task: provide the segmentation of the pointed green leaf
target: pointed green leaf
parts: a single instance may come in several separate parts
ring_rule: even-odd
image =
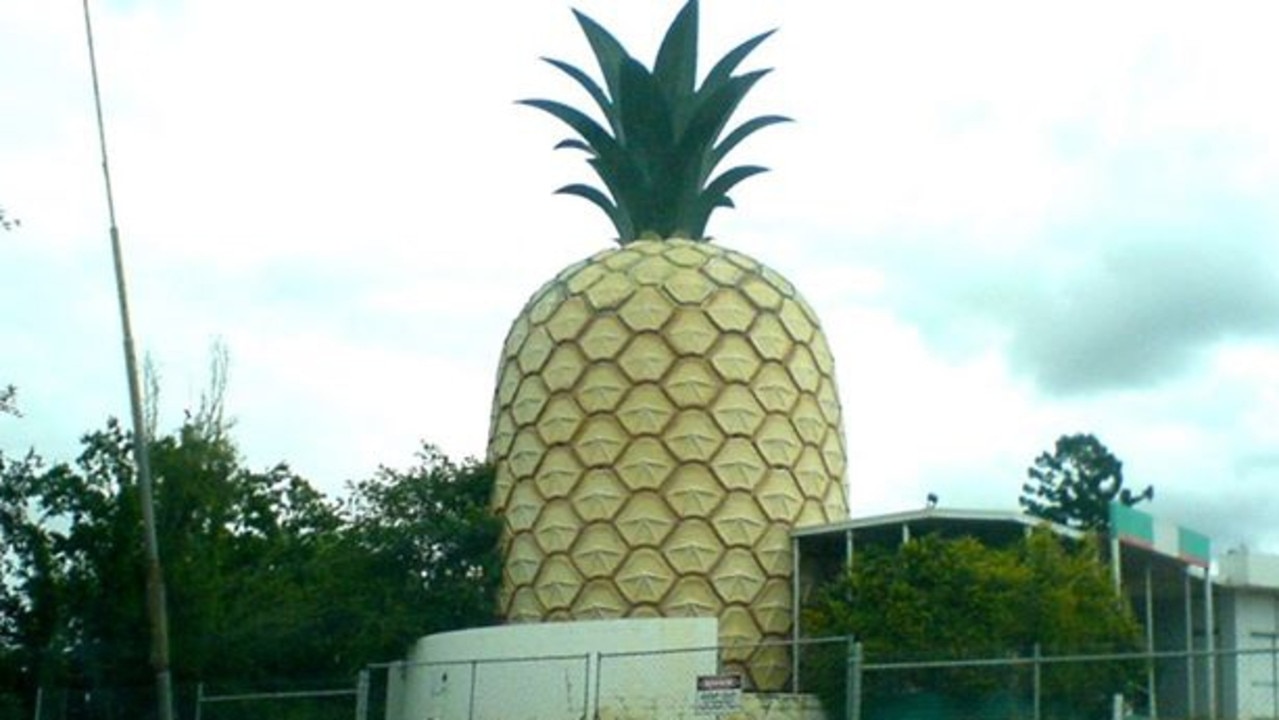
[[[655,182],[664,175],[674,149],[673,133],[670,106],[653,77],[638,61],[629,58],[622,68],[621,83],[624,103],[621,108],[627,152],[633,156],[649,180]]]
[[[593,149],[584,141],[574,138],[567,138],[557,143],[553,149],[574,149],[581,150],[588,153],[594,153]]]
[[[570,184],[555,190],[556,194],[572,195],[586,199],[604,211],[620,234],[619,240],[625,240],[633,235],[633,229],[624,211],[615,204],[605,193],[594,187],[583,184]]]
[[[607,145],[616,145],[616,141],[594,120],[580,111],[565,104],[554,101],[535,99],[519,100],[518,103],[537,108],[549,113],[568,125],[575,131],[597,152]]]
[[[615,135],[619,132],[620,124],[615,104],[595,81],[584,72],[571,64],[552,58],[544,58],[542,60],[562,71],[580,84],[591,96],[603,113]]]
[[[575,15],[591,46],[605,81],[610,97],[616,101],[619,97],[621,68],[624,61],[629,55],[621,44],[606,30],[593,20],[581,12],[574,10]]]
[[[671,213],[669,168],[673,145],[670,126],[669,106],[649,71],[632,58],[623,65],[621,80],[625,105],[622,113],[627,141],[624,150],[632,163],[636,175],[634,181],[628,184],[624,202],[634,222],[636,232],[642,234],[649,230],[661,234],[669,222]]]
[[[770,71],[761,70],[728,79],[719,89],[702,99],[683,137],[679,139],[678,153],[684,157],[696,157],[701,164],[696,181],[699,187],[706,181],[713,169],[712,161],[719,162],[713,156],[714,144],[733,113],[751,87]]]
[[[695,90],[698,28],[698,0],[689,0],[667,30],[654,63],[653,73],[671,105],[678,105],[683,98],[692,96]]]
[[[622,147],[595,121],[579,111],[561,103],[544,100],[521,100],[520,103],[548,112],[575,129],[585,142],[586,150],[594,156],[590,161],[597,173],[609,188],[619,206],[626,207],[641,184],[641,174],[634,168],[634,161]],[[582,148],[570,139],[559,144],[569,147]]]
[[[695,114],[686,133],[689,142],[693,142],[699,147],[710,149],[733,113],[751,88],[771,70],[764,69],[752,72],[730,78],[713,92],[700,97],[697,103]]]
[[[716,167],[726,154],[747,137],[758,130],[771,125],[794,121],[790,118],[778,115],[767,115],[754,118],[742,124],[729,133],[714,149],[709,158],[708,173]]]
[[[777,31],[771,30],[760,34],[744,42],[729,52],[714,65],[698,91],[705,93],[713,92],[728,79],[736,68],[756,47]]]
[[[746,178],[764,170],[755,166],[736,167],[710,180],[718,164],[734,148],[758,129],[787,120],[772,114],[751,119],[720,138],[745,95],[768,70],[733,75],[738,65],[772,32],[762,33],[739,45],[716,63],[700,88],[696,87],[699,0],[687,0],[666,32],[651,71],[631,57],[613,36],[583,13],[574,12],[600,66],[602,84],[574,66],[558,60],[544,59],[583,87],[603,114],[603,123],[562,103],[544,100],[521,101],[556,116],[580,135],[560,142],[555,148],[588,152],[589,162],[603,186],[569,185],[560,192],[583,197],[604,210],[618,230],[623,245],[641,236],[682,234],[702,240],[707,220],[716,207],[733,207],[727,191]]]
[[[766,167],[751,165],[731,168],[715,178],[706,188],[705,196],[709,198],[726,198],[728,192],[741,181],[758,174],[769,171]]]
[[[588,162],[604,184],[616,205],[623,220],[612,218],[623,240],[634,237],[638,231],[638,210],[647,194],[640,172],[636,169],[631,158],[621,152],[602,157],[593,157]]]
[[[705,228],[710,216],[715,209],[721,207],[734,207],[732,200],[726,195],[732,188],[745,179],[767,171],[767,168],[759,166],[739,166],[726,171],[714,179],[707,187],[705,191],[699,199],[697,206],[693,212],[694,226],[693,231],[700,235],[704,233]]]

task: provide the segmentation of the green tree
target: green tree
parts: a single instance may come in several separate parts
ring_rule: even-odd
[[[16,394],[16,388],[12,385],[7,385],[0,388],[0,414],[7,414],[20,417],[20,413],[15,402]]]
[[[1136,650],[1139,634],[1130,610],[1114,590],[1094,543],[1069,544],[1046,530],[1037,530],[1020,543],[1006,548],[988,548],[972,538],[950,539],[927,536],[893,548],[872,546],[858,552],[852,571],[821,591],[803,611],[805,626],[818,636],[853,635],[862,643],[867,660],[878,662],[930,660],[993,659],[1031,655],[1037,645],[1048,655]],[[1005,670],[983,667],[883,671],[866,674],[866,700],[886,708],[906,698],[924,696],[943,698],[961,713],[988,714],[995,700],[1029,696],[1027,679],[1011,665]],[[1072,666],[1044,673],[1044,699],[1083,712],[1104,710],[1111,694],[1125,687],[1137,666],[1113,663]],[[842,711],[843,657],[813,668],[816,674],[830,673],[829,689],[821,693],[837,713]]]
[[[1109,526],[1109,504],[1116,501],[1128,506],[1153,498],[1154,490],[1151,485],[1135,495],[1123,486],[1122,462],[1092,434],[1062,435],[1056,442],[1053,452],[1042,452],[1027,471],[1028,481],[1023,484],[1019,503],[1027,513],[1057,523],[1085,530],[1105,531]]]
[[[400,597],[393,607],[383,608],[388,625],[385,641],[401,645],[383,645],[378,649],[387,658],[402,654],[404,640],[435,632],[497,623],[497,597],[501,563],[498,546],[501,524],[489,507],[495,475],[492,466],[468,459],[459,464],[450,460],[436,447],[424,443],[411,469],[397,470],[384,467],[371,479],[352,484],[346,510],[350,526],[348,538],[359,551],[355,554],[371,563],[368,569],[385,578],[396,578]]]
[[[493,475],[488,467],[470,462],[457,465],[429,447],[410,471],[382,470],[372,479],[354,485],[345,504],[327,498],[283,464],[259,472],[244,468],[216,404],[205,405],[176,432],[151,442],[158,532],[167,581],[174,680],[179,687],[206,680],[230,688],[297,687],[297,683],[348,681],[364,664],[401,658],[407,645],[425,633],[491,622],[496,575],[496,530],[486,508]],[[100,705],[89,710],[98,718],[135,717],[151,706],[140,696],[137,708],[110,695],[112,689],[149,686],[144,554],[130,434],[113,420],[104,429],[85,435],[77,462],[47,467],[34,453],[17,462],[0,457],[0,601],[4,609],[0,635],[0,696],[8,689],[31,697],[36,686],[82,688]]]
[[[328,582],[325,549],[338,543],[343,527],[336,506],[281,464],[261,473],[242,468],[231,441],[192,420],[174,434],[154,440],[151,447],[159,541],[166,570],[174,680],[179,686],[200,681],[287,682],[299,679],[350,679],[350,660],[330,653],[323,607],[330,595],[315,590]],[[5,467],[2,540],[14,539],[16,579],[7,596],[17,599],[16,628],[8,644],[26,660],[19,670],[28,692],[35,685],[86,688],[101,705],[90,710],[98,717],[134,717],[139,708],[109,694],[115,689],[148,686],[149,672],[140,509],[128,434],[115,422],[83,438],[84,450],[75,464],[44,468],[36,459]]]

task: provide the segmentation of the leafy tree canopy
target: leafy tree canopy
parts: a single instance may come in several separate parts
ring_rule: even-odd
[[[1029,514],[1057,523],[1086,530],[1104,531],[1109,525],[1109,504],[1115,500],[1129,506],[1153,498],[1154,489],[1150,485],[1136,495],[1123,487],[1122,462],[1091,433],[1060,436],[1052,453],[1043,452],[1027,470],[1028,481],[1023,485],[1019,503]]]
[[[220,405],[211,404],[151,445],[158,533],[168,595],[173,675],[178,687],[200,681],[241,683],[258,687],[339,678],[345,683],[364,664],[401,658],[409,644],[423,634],[491,622],[498,574],[497,525],[486,509],[492,478],[489,468],[473,461],[454,463],[430,446],[424,447],[415,466],[407,470],[381,469],[373,478],[352,484],[344,500],[329,499],[282,463],[262,471],[245,468],[221,418]],[[98,689],[147,686],[151,683],[145,601],[145,562],[130,433],[113,421],[82,438],[82,455],[73,463],[48,465],[34,452],[19,460],[0,456],[0,694],[15,693],[32,698],[35,686]],[[96,717],[133,717],[133,710],[103,708]]]
[[[971,538],[947,539],[927,535],[895,548],[871,547],[859,551],[851,571],[821,591],[803,610],[805,628],[817,636],[853,635],[862,643],[868,661],[983,659],[1030,655],[1038,645],[1045,655],[1136,650],[1140,634],[1127,604],[1118,595],[1092,541],[1074,545],[1043,528],[1009,548],[990,548]],[[904,694],[930,692],[971,704],[1008,692],[1011,680],[1004,674],[983,668],[905,670],[867,674],[866,698],[887,702]],[[1111,694],[1125,687],[1134,668],[1107,663],[1058,666],[1045,675],[1045,697],[1104,710]],[[834,689],[842,687],[841,670],[832,677]],[[837,692],[825,693],[837,706],[841,701]]]

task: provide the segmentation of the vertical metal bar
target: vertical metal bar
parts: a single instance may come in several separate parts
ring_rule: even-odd
[[[110,224],[110,235],[133,429],[133,445],[142,508],[147,565],[147,600],[151,629],[151,662],[155,675],[159,720],[173,720],[173,704],[169,657],[168,623],[164,583],[158,549],[148,442],[131,325],[121,244],[115,214],[99,83],[88,0],[83,0],[83,10],[107,205]]]
[[[34,715],[34,720],[42,720],[42,710],[44,689],[43,686],[39,686],[36,691]]]
[[[477,680],[478,668],[478,660],[470,660],[470,686],[468,702],[468,720],[473,720],[475,712],[475,701]]]
[[[202,720],[202,714],[205,694],[204,691],[204,682],[197,683],[197,692],[195,716],[195,720]]]
[[[1112,576],[1113,583],[1116,593],[1122,593],[1122,581],[1121,544],[1116,533],[1112,532],[1110,542],[1110,549]]]
[[[1270,641],[1270,717],[1279,717],[1279,636],[1271,632]]]
[[[1032,688],[1033,698],[1033,716],[1034,720],[1041,720],[1042,716],[1042,658],[1041,647],[1039,643],[1035,643],[1034,647]]]
[[[598,651],[594,653],[595,658],[594,697],[594,713],[589,717],[600,717],[601,691],[601,680],[603,672],[603,668],[602,661],[604,657],[602,653]]]
[[[845,720],[857,720],[854,711],[854,689],[856,669],[856,642],[855,637],[849,635],[846,639],[844,690],[845,706],[844,710]]]
[[[1271,647],[1270,659],[1271,663],[1271,707],[1268,715],[1273,718],[1279,717],[1279,603],[1272,598],[1272,628],[1269,634]],[[1236,666],[1240,665],[1241,657],[1236,654],[1235,659]]]
[[[368,711],[369,687],[370,681],[368,668],[364,668],[359,673],[357,677],[356,698],[356,705],[355,714],[356,720],[367,720],[366,716]]]
[[[1217,720],[1217,709],[1216,686],[1217,682],[1216,659],[1215,622],[1213,608],[1213,600],[1212,581],[1209,566],[1204,566],[1205,607],[1204,611],[1205,627],[1205,648],[1207,653],[1206,684],[1208,694],[1207,703],[1208,720]]]
[[[864,650],[862,644],[853,637],[849,637],[850,651],[848,660],[849,668],[849,677],[846,698],[846,712],[849,720],[861,720],[862,692],[863,654]]]
[[[591,707],[590,703],[591,693],[591,654],[587,653],[583,655],[584,666],[583,667],[584,672],[583,683],[583,699],[582,718],[594,717],[590,712]]]
[[[1192,589],[1191,582],[1190,567],[1187,566],[1183,575],[1184,618],[1186,638],[1186,666],[1187,680],[1186,684],[1187,700],[1187,717],[1195,717],[1195,711],[1197,688],[1196,682],[1193,629]]]
[[[1146,565],[1144,580],[1146,637],[1147,653],[1147,688],[1149,707],[1147,716],[1153,720],[1158,718],[1158,708],[1154,651],[1155,634],[1154,625],[1152,575],[1151,565],[1148,558]]]
[[[1110,560],[1113,586],[1115,592],[1122,602],[1131,605],[1124,593],[1122,578],[1122,544],[1112,522],[1109,534]],[[1113,698],[1113,705],[1112,710],[1113,720],[1122,720],[1122,713],[1124,702],[1124,697],[1122,693],[1116,693]]]
[[[799,538],[793,536],[791,541],[792,561],[792,626],[791,635],[792,639],[791,678],[792,692],[800,693],[800,639],[801,635],[800,620],[800,597],[801,557],[799,547]]]

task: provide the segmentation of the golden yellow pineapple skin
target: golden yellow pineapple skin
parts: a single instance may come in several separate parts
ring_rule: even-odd
[[[789,671],[786,653],[775,647],[753,648],[760,640],[787,638],[791,625],[789,529],[847,517],[844,434],[831,354],[815,314],[786,279],[746,255],[707,243],[668,240],[636,242],[600,253],[561,272],[532,296],[507,335],[499,368],[488,451],[497,471],[493,507],[504,518],[502,612],[512,622],[654,616],[718,616],[722,643],[744,646],[731,660],[745,661],[757,688],[780,688]]]

